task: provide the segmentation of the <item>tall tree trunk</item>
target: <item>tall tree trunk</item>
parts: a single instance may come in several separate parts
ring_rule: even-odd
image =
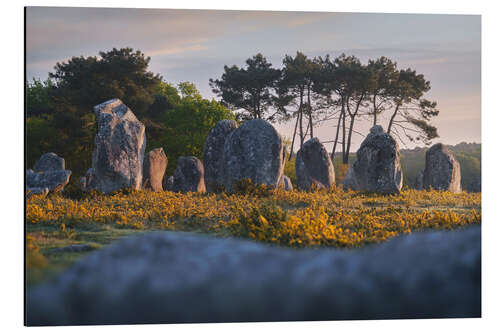
[[[373,125],[374,127],[377,123],[377,115],[376,98],[376,94],[374,94],[373,99]]]
[[[400,106],[399,103],[396,107],[394,112],[390,119],[389,125],[388,126],[387,133],[390,134],[394,120],[398,112]]]
[[[309,122],[310,134],[310,138],[313,138],[313,128],[312,115],[312,111],[310,95],[311,89],[312,88],[308,87],[308,104]]]
[[[344,164],[348,164],[349,155],[351,143],[351,141],[353,130],[354,123],[356,114],[352,114],[354,115],[350,116],[350,123],[347,142],[347,148],[345,160]]]
[[[363,101],[364,95],[363,93],[356,104],[355,111],[352,113],[350,112],[349,105],[347,105],[348,111],[350,118],[350,123],[348,135],[348,139],[345,160],[344,164],[348,164],[349,155],[350,149],[353,130],[355,119],[357,115],[362,101]]]
[[[342,109],[338,120],[336,132],[335,139],[334,141],[332,150],[331,157],[332,163],[333,161],[335,156],[336,148],[338,141],[340,130],[340,126],[343,113],[344,112],[343,109]]]
[[[293,152],[294,143],[296,135],[299,118],[299,116],[297,113],[297,118],[294,130],[292,141],[291,145],[290,152],[288,160],[291,160]]]
[[[345,118],[345,108],[342,117],[342,148],[343,164],[346,164],[346,147],[345,142],[346,137]]]
[[[304,142],[303,120],[303,116],[302,118],[303,112],[303,90],[301,87],[300,95],[299,114],[300,119],[299,122],[299,134],[301,142],[300,143],[300,147],[302,147]]]

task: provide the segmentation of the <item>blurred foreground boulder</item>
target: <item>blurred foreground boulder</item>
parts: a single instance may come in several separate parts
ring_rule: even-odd
[[[459,231],[422,232],[400,237],[381,244],[354,250],[322,249],[308,249],[300,250],[275,247],[237,239],[224,239],[174,232],[158,232],[124,239],[102,250],[90,254],[54,280],[27,291],[27,324],[32,325],[50,325],[111,324],[278,321],[361,319],[481,317],[481,232],[479,226]]]

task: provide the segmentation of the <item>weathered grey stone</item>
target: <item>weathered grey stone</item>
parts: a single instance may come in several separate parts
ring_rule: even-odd
[[[48,195],[49,191],[50,190],[46,187],[43,188],[39,187],[27,187],[26,192],[26,197],[29,198],[34,195],[40,196],[44,197]]]
[[[145,127],[136,117],[129,108],[118,99],[112,99],[94,107],[98,125],[98,132],[95,138],[95,145],[92,157],[92,167],[81,181],[83,190],[96,190],[108,193],[125,188],[140,189],[142,182],[142,166],[146,144]]]
[[[29,185],[34,183],[36,181],[38,172],[36,173],[31,169],[27,169],[26,172],[26,184],[28,188],[29,186]]]
[[[54,153],[50,152],[51,153],[46,153],[41,156],[40,159],[35,162],[33,170],[36,172],[54,171],[59,170],[65,170],[65,160]]]
[[[151,189],[154,191],[163,191],[162,183],[168,161],[166,156],[162,148],[157,148],[152,150],[144,156],[143,169],[143,188],[147,189]]]
[[[470,182],[468,186],[468,192],[480,192],[482,191],[481,182],[481,175],[474,177]]]
[[[80,178],[80,185],[83,190],[88,190],[92,189],[92,185],[95,184],[96,184],[95,177],[95,173],[93,168],[89,168],[86,172],[84,176]]]
[[[48,188],[50,193],[61,192],[68,183],[71,175],[71,170],[55,170],[57,171],[37,172],[33,172],[33,174],[29,176],[30,181],[27,181],[27,188]]]
[[[461,231],[418,232],[358,250],[314,249],[294,250],[234,239],[221,239],[183,233],[161,232],[126,238],[102,250],[91,253],[53,281],[27,291],[27,321],[29,325],[51,325],[110,324],[279,321],[420,318],[481,317],[481,227],[472,227]]]
[[[344,186],[344,190],[345,189],[359,190],[359,185],[358,185],[354,171],[352,167],[349,167],[349,168],[346,173],[342,182],[340,183]]]
[[[416,180],[416,184],[415,188],[418,190],[423,190],[423,183],[424,173],[422,169],[417,175]]]
[[[212,192],[224,186],[224,175],[225,177],[223,156],[224,148],[224,144],[226,139],[232,131],[238,127],[238,124],[233,120],[221,120],[211,130],[207,137],[205,142],[203,154],[204,176],[206,188],[208,192]]]
[[[172,191],[177,192],[205,192],[206,190],[204,180],[204,174],[203,165],[200,160],[195,157],[191,156],[187,157],[183,156],[178,159],[177,163],[177,167],[175,171],[173,176],[173,180]]]
[[[164,176],[164,189],[169,191],[173,191],[174,179],[174,177],[173,176],[169,176],[166,180]]]
[[[254,119],[246,122],[240,127],[232,131],[227,138],[224,145],[224,168],[225,176],[224,182],[226,190],[232,191],[235,183],[242,180],[249,179],[256,185],[261,184],[277,187],[283,173],[284,162],[283,159],[283,150],[284,148],[281,136],[271,124],[264,120],[260,119]]]
[[[293,189],[293,185],[289,177],[285,175],[283,175],[280,182],[280,187],[281,187],[287,191],[292,191]]]
[[[438,190],[444,190],[456,193],[461,192],[461,178],[460,165],[450,150],[444,145],[440,143],[437,143],[430,148],[426,153],[426,162],[423,179],[423,187],[426,189],[432,188]]]
[[[397,142],[388,134],[384,132],[381,126],[377,125],[372,127],[369,134],[362,143],[357,152],[357,159],[349,169],[343,182],[344,188],[350,188],[354,190],[361,191],[381,193],[399,193],[402,186],[403,180],[399,154],[399,148]]]
[[[26,170],[26,189],[31,193],[43,194],[46,191],[43,189],[47,188],[49,193],[53,193],[62,191],[69,181],[72,171],[64,169],[65,165],[64,159],[53,153],[46,153],[37,161],[35,163],[35,171],[30,169]]]
[[[310,190],[314,188],[323,188],[328,189],[335,185],[335,175],[333,165],[328,153],[325,148],[321,143],[318,138],[312,138],[303,144],[297,153],[295,165],[296,170],[297,186],[299,190]]]

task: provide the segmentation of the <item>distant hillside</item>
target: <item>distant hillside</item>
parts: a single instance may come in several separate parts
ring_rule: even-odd
[[[480,191],[481,167],[481,144],[473,143],[467,143],[463,142],[456,145],[448,147],[454,154],[460,164],[461,171],[462,189],[469,191]],[[419,171],[423,169],[425,165],[425,153],[428,148],[417,147],[413,149],[404,149],[400,151],[402,167],[404,175],[404,185],[411,187],[415,186],[416,177]]]

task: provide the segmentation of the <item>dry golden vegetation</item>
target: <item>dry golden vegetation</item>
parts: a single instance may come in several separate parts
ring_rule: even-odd
[[[376,195],[336,189],[309,192],[276,190],[243,182],[237,188],[238,192],[234,194],[219,193],[214,194],[137,191],[123,191],[110,195],[91,193],[77,199],[71,199],[58,194],[43,198],[35,196],[28,199],[26,209],[28,283],[37,282],[66,267],[86,253],[57,252],[52,250],[71,244],[85,243],[96,249],[116,239],[141,232],[155,230],[186,231],[211,234],[222,237],[235,236],[283,246],[300,247],[312,247],[325,246],[351,248],[384,241],[397,235],[429,229],[454,229],[481,223],[481,193],[466,193],[454,194],[449,192],[404,190],[398,195]]]
[[[46,226],[58,229],[70,235],[72,230],[103,226],[131,229],[158,229],[201,232],[225,236],[232,235],[253,238],[261,241],[293,246],[313,246],[330,245],[346,247],[356,247],[366,243],[379,242],[396,235],[429,228],[438,229],[449,229],[481,223],[481,193],[452,194],[448,192],[404,190],[400,195],[386,195],[366,194],[338,189],[311,192],[270,190],[262,186],[244,190],[247,194],[211,194],[138,191],[134,192],[120,192],[113,195],[94,194],[79,200],[74,200],[57,195],[46,198],[33,197],[27,201],[26,218],[29,232]]]

